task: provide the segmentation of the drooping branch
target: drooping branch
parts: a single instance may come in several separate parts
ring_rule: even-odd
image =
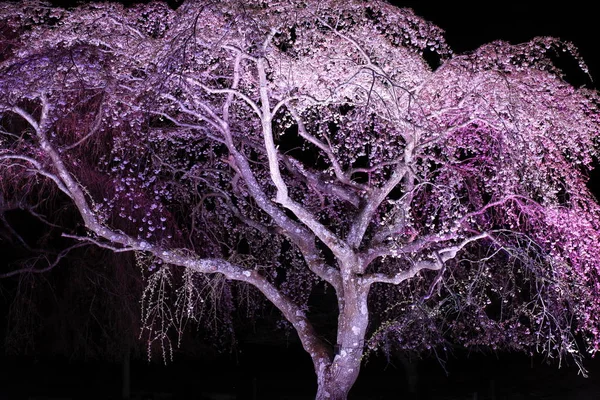
[[[171,251],[111,229],[100,222],[86,199],[86,195],[68,169],[47,137],[46,127],[50,110],[50,106],[45,96],[41,96],[42,109],[39,124],[32,115],[21,109],[16,110],[33,128],[42,149],[50,158],[55,173],[43,171],[35,160],[19,158],[33,164],[42,172],[59,185],[73,201],[83,219],[86,228],[106,242],[90,238],[85,240],[86,243],[91,242],[99,246],[119,252],[126,251],[138,251],[149,252],[166,263],[193,269],[201,273],[221,273],[228,279],[246,282],[254,286],[280,310],[297,331],[305,349],[311,356],[316,365],[328,359],[326,348],[317,336],[302,310],[284,295],[256,271],[250,271],[218,259],[212,260],[201,259],[191,256],[182,256]],[[339,279],[331,268],[325,267],[315,248],[305,258],[310,268],[315,270],[327,280],[333,283],[335,287],[339,285]],[[271,208],[274,215],[281,215],[279,211],[273,212],[276,207],[265,201],[266,209]],[[263,195],[255,185],[259,199]],[[245,159],[238,154],[244,161],[243,165],[249,169]],[[253,179],[251,172],[245,176]],[[311,249],[308,244],[303,250]],[[58,263],[58,259],[52,266]]]
[[[0,273],[0,279],[7,278],[21,274],[26,274],[30,273],[35,274],[45,273],[50,271],[57,267],[62,260],[74,249],[87,245],[87,243],[77,243],[62,250],[52,258],[50,254],[43,253],[32,260],[27,261],[28,266],[20,268],[4,273]],[[38,262],[44,265],[41,267],[37,267]]]

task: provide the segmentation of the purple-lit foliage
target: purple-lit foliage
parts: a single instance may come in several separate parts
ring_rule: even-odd
[[[0,84],[1,102],[0,170],[4,192],[24,200],[61,191],[78,211],[85,228],[64,233],[66,237],[122,252],[134,251],[148,284],[142,300],[144,337],[169,357],[172,332],[179,332],[189,321],[232,310],[241,301],[251,314],[269,300],[293,328],[312,360],[318,380],[317,398],[344,399],[357,378],[364,352],[390,342],[399,350],[427,351],[451,344],[542,353],[560,358],[569,354],[579,363],[582,353],[598,350],[599,303],[600,208],[585,184],[596,152],[599,117],[597,92],[570,87],[550,60],[555,52],[568,52],[585,68],[573,46],[548,37],[517,45],[497,41],[466,55],[453,55],[438,28],[407,11],[376,1],[188,2],[175,11],[158,2],[126,9],[116,4],[91,4],[67,11],[38,3],[2,4]],[[324,289],[335,292],[339,313],[333,349],[307,318],[309,297]]]

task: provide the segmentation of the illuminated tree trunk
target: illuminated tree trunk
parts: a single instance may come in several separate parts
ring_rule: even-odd
[[[318,387],[316,399],[319,400],[325,399],[338,400],[343,400],[347,399],[350,390],[357,378],[357,374],[353,373],[347,373],[347,371],[339,371],[342,372],[336,375],[328,372],[318,379]],[[360,358],[351,360],[350,364],[360,366]]]
[[[368,316],[367,299],[368,289],[360,286],[359,277],[344,277],[344,296],[338,295],[338,299],[340,306],[340,314],[338,325],[337,345],[332,363],[321,371],[317,371],[318,383],[317,400],[325,399],[342,400],[347,398],[349,392],[359,375],[364,348],[364,339],[368,323]]]

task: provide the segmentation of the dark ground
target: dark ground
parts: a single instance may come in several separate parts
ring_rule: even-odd
[[[366,365],[350,396],[350,400],[385,399],[454,400],[520,400],[524,399],[557,400],[585,400],[600,399],[600,361],[590,361],[586,364],[591,373],[588,379],[578,376],[575,366],[548,365],[538,360],[522,356],[505,354],[497,355],[451,355],[446,365],[448,376],[435,359],[424,360],[419,363],[419,393],[416,397],[407,392],[404,374],[400,362],[373,357]],[[143,360],[133,360],[131,364],[131,398],[136,400],[215,399],[223,400],[236,399],[311,399],[315,391],[315,381],[309,360],[299,350],[261,346],[247,346],[234,354],[227,354],[212,360],[187,361],[177,355],[174,361],[165,366],[160,360],[150,363]],[[4,357],[0,359],[0,400],[11,399],[35,400],[50,399],[121,399],[122,366],[117,363],[93,363],[69,362],[63,359],[32,359]]]

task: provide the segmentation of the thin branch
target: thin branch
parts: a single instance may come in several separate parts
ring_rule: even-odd
[[[108,242],[103,242],[88,236],[82,236],[67,234],[62,233],[62,237],[73,239],[82,242],[86,242],[90,244],[93,244],[98,247],[110,250],[115,253],[120,253],[124,252],[137,251],[141,249],[130,247],[119,247],[112,245]]]
[[[346,239],[350,247],[358,248],[363,238],[367,228],[376,211],[383,201],[389,194],[402,180],[408,170],[407,165],[403,163],[398,165],[384,185],[371,193],[361,211],[358,215],[353,223]]]
[[[336,291],[341,290],[341,278],[339,272],[334,268],[328,266],[320,252],[316,247],[314,234],[304,226],[294,221],[279,209],[272,201],[267,198],[249,165],[248,159],[238,151],[233,141],[228,122],[229,109],[234,93],[229,93],[223,105],[223,118],[225,125],[223,132],[226,144],[232,156],[230,165],[246,183],[249,192],[258,206],[272,218],[279,231],[287,235],[290,240],[299,248],[309,269],[319,277],[332,285]],[[234,73],[231,89],[236,91],[241,79],[241,65],[239,57],[235,60],[233,73]],[[266,117],[270,118],[267,107]],[[256,149],[266,153],[266,149]]]
[[[236,46],[229,44],[224,44],[226,45],[221,45],[221,48],[228,50],[233,51],[238,54],[241,58],[249,60],[255,62],[257,62],[258,58],[251,56],[246,53],[241,49]]]
[[[28,170],[46,177],[54,181],[58,188],[70,197],[70,194],[68,190],[64,185],[58,176],[47,171],[42,167],[40,162],[29,156],[9,154],[5,154],[0,156],[0,160],[4,160],[7,159],[24,161],[32,165],[33,165],[34,169],[27,168]],[[24,166],[19,164],[22,168]]]
[[[327,181],[328,175],[316,173],[312,171],[294,158],[281,155],[282,160],[289,166],[289,170],[303,178],[309,186],[311,186],[316,190],[323,194],[329,194],[347,202],[358,208],[360,204],[360,197],[355,193],[342,186]]]
[[[286,104],[288,110],[295,120],[298,126],[298,134],[304,139],[318,148],[325,153],[331,164],[336,177],[340,182],[358,190],[365,191],[369,190],[368,186],[360,184],[351,180],[349,174],[343,170],[343,169],[329,145],[324,143],[308,132],[301,117],[291,105]]]
[[[401,271],[391,277],[385,274],[377,273],[365,275],[363,278],[365,284],[370,285],[377,282],[380,283],[387,283],[397,285],[413,277],[423,270],[439,270],[443,267],[445,262],[456,257],[457,253],[470,243],[479,240],[489,237],[488,233],[486,232],[465,239],[457,245],[451,246],[435,251],[431,254],[435,260],[431,261],[424,260],[416,262],[407,270]]]
[[[39,127],[37,121],[30,114],[20,107],[16,106],[9,109],[12,111],[22,117],[26,122],[30,124],[35,131],[39,131]]]
[[[207,116],[203,115],[191,110],[180,101],[173,96],[168,94],[164,94],[160,97],[162,97],[176,103],[180,110],[184,113],[192,116],[202,121],[206,121],[218,130],[222,131],[225,125],[225,123],[222,119],[218,117],[216,113],[207,106],[206,104],[202,103],[199,104],[202,109],[207,113],[209,118]]]
[[[361,258],[368,264],[374,260],[381,257],[398,257],[404,255],[414,254],[420,252],[428,246],[434,244],[454,240],[458,237],[455,233],[445,234],[446,235],[436,234],[432,234],[419,237],[409,242],[401,244],[399,248],[398,248],[391,244],[387,243],[369,248],[366,252],[361,254]]]
[[[298,100],[309,100],[316,104],[326,104],[329,98],[321,100],[316,99],[314,96],[303,94],[296,94],[298,95],[289,96],[284,98],[277,103],[271,110],[271,114],[274,115],[285,105],[287,105],[293,101]]]
[[[66,151],[70,150],[78,146],[97,133],[101,125],[102,119],[102,115],[103,109],[101,104],[99,111],[98,109],[98,111],[95,119],[91,129],[90,130],[85,136],[76,142],[64,148],[63,150]]]
[[[233,95],[241,99],[252,108],[259,118],[262,118],[262,114],[258,105],[254,101],[244,94],[237,90],[231,89],[218,89],[212,88],[202,83],[191,77],[186,77],[187,82],[195,85],[201,87],[205,91],[212,94],[226,94]]]
[[[21,268],[16,270],[11,271],[6,273],[0,274],[0,279],[4,278],[8,278],[17,275],[27,273],[35,273],[35,274],[47,272],[55,268],[64,257],[66,257],[69,252],[77,248],[87,245],[86,243],[78,243],[62,250],[51,263],[47,256],[42,257],[48,262],[48,265],[42,268],[35,268],[34,266]]]

